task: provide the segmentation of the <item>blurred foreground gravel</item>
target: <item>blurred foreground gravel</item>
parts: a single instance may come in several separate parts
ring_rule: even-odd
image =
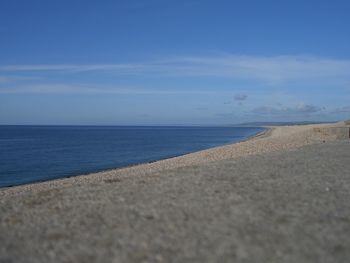
[[[99,182],[57,186],[53,188],[26,191],[1,196],[0,205],[0,262],[281,262],[349,262],[350,256],[350,139],[307,146],[293,150],[261,154],[164,171],[145,176],[133,176],[109,179]]]

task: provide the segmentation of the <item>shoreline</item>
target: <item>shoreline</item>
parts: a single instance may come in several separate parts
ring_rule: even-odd
[[[147,165],[155,163],[162,161],[171,160],[171,159],[180,157],[197,153],[204,151],[236,144],[242,142],[243,142],[259,137],[264,136],[273,128],[269,127],[265,127],[259,126],[257,128],[261,128],[266,129],[248,137],[234,142],[230,142],[225,144],[212,147],[197,151],[176,155],[166,157],[150,161],[131,164],[124,166],[117,167],[104,169],[100,169],[95,171],[87,172],[55,178],[47,180],[38,181],[30,182],[22,184],[0,187],[0,195],[2,190],[4,190],[31,185],[40,184],[49,182],[73,178],[74,177],[87,176],[95,174],[106,173],[116,170],[119,170],[133,168],[140,166]]]
[[[336,140],[335,134],[324,134],[319,132],[315,132],[315,128],[317,129],[331,127],[336,127],[345,123],[318,124],[285,126],[266,126],[266,130],[242,141],[237,142],[230,144],[211,148],[204,150],[148,163],[137,164],[130,166],[73,176],[15,186],[0,188],[0,196],[19,192],[36,190],[59,187],[67,187],[75,184],[96,183],[112,180],[127,176],[134,176],[139,175],[144,176],[148,174],[161,172],[161,171],[190,166],[221,160],[242,158],[250,155],[259,154],[281,150],[295,149],[305,145],[319,143]]]
[[[257,137],[263,136],[270,131],[270,128],[260,127],[265,129],[265,130],[254,135],[248,137],[244,139],[238,141],[232,142],[226,144],[215,146],[201,150],[182,154],[167,157],[146,162],[142,162],[128,165],[117,168],[113,168],[104,170],[99,171],[101,172],[96,172],[96,173],[107,172],[111,171],[116,170],[131,168],[138,166],[156,163],[156,162],[169,160],[171,159],[180,157],[197,153],[217,148],[226,147],[224,146],[232,145],[243,142],[248,141]],[[93,174],[95,173],[87,173],[85,174],[80,174],[82,175],[86,175]],[[81,175],[76,175],[79,176]]]
[[[331,127],[336,127],[345,123],[340,123],[318,124],[283,126],[265,126],[266,130],[242,141],[237,142],[230,144],[211,148],[199,151],[148,163],[144,163],[113,169],[109,169],[97,172],[82,174],[74,176],[59,178],[47,181],[38,182],[8,187],[0,188],[0,196],[20,192],[75,185],[75,184],[98,183],[125,176],[140,175],[145,175],[153,173],[157,173],[168,170],[226,159],[233,159],[280,150],[295,149],[305,145],[324,142],[325,140],[330,141],[336,140],[335,134],[325,134],[313,131],[316,129]]]

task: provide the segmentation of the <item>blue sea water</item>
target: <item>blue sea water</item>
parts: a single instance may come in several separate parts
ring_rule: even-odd
[[[158,160],[243,140],[264,130],[263,128],[251,127],[157,127],[115,126],[0,126],[0,187],[10,186],[88,173]]]

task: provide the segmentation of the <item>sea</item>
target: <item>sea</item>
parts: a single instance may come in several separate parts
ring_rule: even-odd
[[[244,140],[261,132],[265,129],[258,127],[197,127],[123,126],[2,126],[0,128],[0,187],[6,187],[90,173],[105,170],[124,167],[164,159]]]

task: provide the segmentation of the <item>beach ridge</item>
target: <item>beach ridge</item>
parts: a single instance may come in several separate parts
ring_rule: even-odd
[[[347,262],[350,250],[349,229],[350,207],[348,201],[350,197],[349,164],[350,153],[349,126],[338,124],[274,127],[269,132],[246,141],[174,158],[138,166],[5,189],[0,190],[0,261],[9,262],[311,262]]]
[[[34,191],[42,189],[69,186],[73,184],[90,183],[94,183],[126,176],[139,175],[145,175],[168,170],[222,160],[240,158],[256,154],[260,154],[282,150],[292,150],[306,145],[326,142],[327,141],[333,141],[337,139],[336,134],[319,132],[324,129],[346,126],[346,122],[338,122],[340,123],[299,125],[287,126],[265,126],[266,130],[255,135],[245,140],[231,144],[216,147],[175,157],[165,159],[152,162],[139,164],[127,167],[118,168],[104,171],[51,180],[4,188],[0,189],[0,195],[13,194],[24,191]]]

